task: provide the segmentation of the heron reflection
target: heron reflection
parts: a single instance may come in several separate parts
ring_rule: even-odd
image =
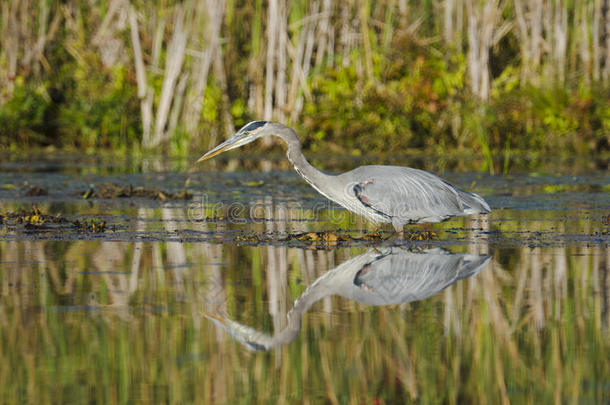
[[[208,318],[231,334],[234,338],[248,348],[254,350],[270,350],[288,344],[296,339],[301,328],[301,318],[314,303],[327,296],[338,295],[358,302],[364,305],[376,306],[397,304],[422,300],[446,288],[457,281],[474,275],[481,271],[491,260],[491,256],[448,252],[443,249],[437,248],[420,251],[413,251],[398,247],[390,247],[370,250],[345,262],[324,274],[312,283],[294,303],[288,314],[288,322],[285,328],[273,336],[268,335],[229,319],[212,314],[205,314]]]

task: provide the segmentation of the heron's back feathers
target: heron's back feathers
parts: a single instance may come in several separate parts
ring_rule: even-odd
[[[398,228],[409,223],[440,222],[445,220],[452,216],[459,216],[491,212],[489,206],[481,197],[476,194],[458,189],[432,173],[407,167],[389,166],[363,166],[341,175],[337,176],[341,184],[346,184],[344,193],[352,195],[352,202],[348,204],[340,203],[347,208],[359,213],[376,222],[391,222]]]

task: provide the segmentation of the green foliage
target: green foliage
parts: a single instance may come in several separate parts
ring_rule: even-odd
[[[138,144],[140,136],[139,105],[136,96],[135,84],[129,77],[125,67],[116,67],[111,70],[102,68],[98,60],[77,61],[64,54],[57,56],[56,62],[61,66],[49,79],[46,85],[25,81],[19,76],[15,81],[15,87],[11,98],[0,106],[0,144],[5,146],[14,145],[53,145],[61,147],[76,147],[84,149],[97,148],[119,148]]]
[[[522,79],[519,41],[514,31],[509,32],[490,53],[491,96],[485,103],[469,92],[465,44],[459,45],[460,37],[447,43],[435,39],[443,36],[435,2],[417,2],[421,26],[399,16],[395,7],[388,2],[365,2],[349,9],[356,20],[363,16],[368,42],[346,47],[344,52],[337,43],[334,60],[323,60],[310,70],[305,104],[297,125],[306,148],[313,150],[341,150],[354,154],[396,152],[414,148],[430,152],[469,151],[482,157],[480,167],[485,170],[508,170],[511,153],[523,151],[584,154],[610,149],[610,88],[576,77],[554,85],[552,80],[531,80],[545,85],[526,85]],[[132,147],[141,144],[142,132],[134,66],[131,53],[111,68],[103,67],[98,49],[91,41],[104,17],[108,3],[77,3],[44,51],[45,67],[35,74],[25,69],[18,72],[12,93],[0,88],[0,147],[50,145],[87,149]],[[251,106],[261,112],[265,74],[267,4],[261,0],[253,2],[234,0],[228,3],[222,27],[222,61],[225,69],[223,81],[210,74],[197,133],[188,133],[178,122],[169,150],[173,153],[186,153],[194,141],[208,147],[210,141],[225,136],[227,107],[237,127],[257,117]],[[310,2],[299,0],[292,3],[288,12],[287,39],[296,50],[303,27],[311,22],[312,10]],[[147,76],[155,98],[160,97],[164,74],[151,71]],[[157,5],[155,15],[166,18],[178,2],[170,1]],[[163,35],[158,68],[163,69],[170,32],[169,27]],[[127,51],[130,47],[129,29],[115,31]],[[143,24],[140,29],[142,44],[149,49],[152,35]],[[332,20],[330,30],[344,29]],[[142,10],[146,4],[140,1],[133,3]],[[293,74],[289,59],[287,74]],[[319,44],[313,47],[314,61]],[[199,63],[196,57],[185,64]],[[506,8],[507,19],[512,11]]]
[[[364,152],[381,153],[416,148],[440,152],[447,148],[474,150],[483,156],[481,169],[490,171],[507,170],[511,152],[528,151],[563,153],[585,153],[608,148],[609,141],[610,105],[606,89],[601,88],[595,91],[575,90],[563,87],[519,87],[519,71],[514,66],[508,65],[494,81],[490,101],[482,102],[469,93],[466,83],[466,62],[460,54],[446,60],[427,49],[400,42],[393,43],[387,54],[373,56],[375,80],[362,80],[356,70],[361,56],[356,51],[348,65],[330,69],[311,79],[313,98],[305,107],[303,122],[306,146],[314,150],[323,149],[330,143],[342,146],[356,154]],[[499,162],[504,167],[494,167],[494,162]]]
[[[96,63],[81,64],[73,63],[67,63],[61,74],[65,77],[62,88],[56,90],[62,92],[61,97],[63,101],[57,109],[57,142],[61,145],[71,145],[83,148],[115,148],[129,146],[139,143],[139,112],[138,103],[134,96],[136,92],[133,82],[126,78],[127,73],[125,67],[117,67],[111,70],[104,70]]]
[[[45,115],[49,109],[50,103],[44,87],[29,83],[25,83],[22,77],[16,77],[14,91],[11,98],[4,104],[0,106],[0,145],[8,146],[13,145],[29,145],[43,143],[44,141],[42,134],[45,130]]]
[[[489,102],[494,117],[494,126],[498,132],[493,140],[492,147],[498,150],[504,140],[509,139],[514,143],[512,147],[522,150],[551,151],[555,153],[569,153],[601,150],[608,147],[608,111],[610,111],[610,100],[603,96],[603,88],[595,94],[562,88],[537,88],[531,86],[523,89],[515,88],[498,94]]]
[[[356,70],[359,55],[354,54],[349,66],[330,69],[312,80],[313,100],[305,106],[304,125],[311,134],[308,139],[313,149],[319,148],[323,142],[330,140],[353,150],[379,152],[408,148],[424,148],[447,143],[456,144],[456,140],[452,137],[450,116],[455,113],[455,108],[464,90],[465,61],[458,57],[448,63],[437,57],[432,57],[422,48],[409,49],[409,44],[393,44],[390,55],[379,55],[373,58],[375,64],[374,71],[379,73],[374,80],[364,81],[359,79]]]

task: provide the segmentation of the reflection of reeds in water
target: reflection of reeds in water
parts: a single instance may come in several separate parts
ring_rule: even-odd
[[[127,243],[25,241],[0,243],[0,389],[4,403],[96,402],[103,403],[234,403],[246,397],[253,403],[400,403],[414,401],[425,403],[497,403],[604,402],[610,395],[608,384],[610,348],[610,280],[608,276],[609,246],[517,247],[495,250],[492,264],[478,276],[461,281],[428,300],[388,307],[367,307],[333,296],[315,305],[303,319],[302,331],[296,341],[271,355],[249,353],[203,318],[203,312],[226,313],[241,322],[271,334],[283,326],[291,303],[318,276],[362,250],[354,249],[315,252],[272,246],[247,248],[220,244],[180,244],[175,242]],[[280,221],[261,224],[279,232],[285,225]],[[467,247],[483,254],[487,246],[482,243]],[[164,219],[177,219],[174,213],[162,211]],[[562,233],[563,222],[551,223]],[[154,215],[141,210],[139,217]],[[282,210],[270,202],[270,210]]]

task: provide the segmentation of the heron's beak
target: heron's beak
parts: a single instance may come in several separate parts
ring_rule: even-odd
[[[226,150],[230,149],[230,147],[238,140],[234,137],[232,137],[208,152],[200,158],[198,159],[197,163],[204,161],[213,157],[221,153]]]

